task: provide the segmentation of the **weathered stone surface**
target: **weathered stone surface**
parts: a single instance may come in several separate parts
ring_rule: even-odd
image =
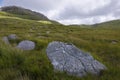
[[[24,50],[33,50],[35,47],[35,43],[31,41],[27,40],[23,40],[25,41],[21,41],[18,45],[17,48]]]
[[[8,35],[8,37],[9,40],[13,40],[17,39],[17,38],[16,34],[12,34]]]
[[[10,44],[9,39],[8,41],[8,37],[4,36],[6,37],[3,37],[2,39],[6,44]]]
[[[101,70],[103,70],[107,68],[101,63],[94,59],[89,53],[85,53],[76,47],[74,45],[61,42],[53,41],[55,42],[50,43],[47,48],[46,53],[47,51],[47,55],[49,58],[54,67],[55,70],[61,71],[65,71],[69,74],[75,75],[78,76],[84,76],[88,73],[95,74],[99,74]]]

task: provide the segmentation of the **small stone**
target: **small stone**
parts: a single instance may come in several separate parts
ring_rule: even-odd
[[[120,41],[115,40],[112,40],[111,42],[112,44],[116,44]]]
[[[10,34],[8,37],[9,40],[13,40],[17,39],[17,38],[16,34]]]
[[[8,37],[4,36],[6,37],[3,37],[2,39],[6,44],[10,44],[9,39],[8,41]]]
[[[25,40],[23,41],[22,41],[18,44],[17,48],[21,49],[22,50],[33,50],[35,47],[35,43],[33,41]]]

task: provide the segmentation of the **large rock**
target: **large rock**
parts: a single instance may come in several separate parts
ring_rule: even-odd
[[[25,41],[21,41],[18,45],[17,48],[21,49],[22,50],[33,50],[35,47],[35,43],[31,41],[27,40],[23,40]]]
[[[86,53],[85,53],[76,47],[74,45],[61,42],[57,42],[55,41],[51,43],[50,43],[47,48],[46,53],[47,51],[47,56],[48,56],[51,62],[54,67],[54,69],[60,71],[64,71],[68,73],[69,74],[79,76],[84,76],[88,73],[94,74],[98,74],[96,75],[100,74],[101,70],[105,70],[106,68],[103,64],[93,58],[90,54]]]

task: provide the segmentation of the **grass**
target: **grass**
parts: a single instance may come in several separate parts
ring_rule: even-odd
[[[10,34],[15,34],[20,38],[16,41],[11,41],[13,45],[11,46],[10,44],[9,46],[0,41],[0,80],[119,80],[120,78],[120,35],[119,37],[120,31],[120,24],[112,24],[105,23],[101,25],[103,27],[99,28],[92,25],[94,27],[89,28],[80,26],[66,26],[59,24],[48,24],[45,22],[40,22],[32,20],[22,19],[18,19],[11,16],[11,17],[2,14],[6,14],[4,13],[0,13],[0,17],[1,16],[5,18],[0,18],[0,38],[1,38]],[[64,72],[55,72],[52,65],[49,60],[46,54],[46,48],[50,41],[51,42],[53,41],[61,41],[69,43],[73,43],[75,45],[79,48],[87,52],[91,53],[94,57],[94,58],[98,60],[107,66],[108,70],[104,72],[101,76],[95,76],[89,75],[85,77],[81,78],[76,77],[68,75]],[[22,51],[17,49],[12,46],[22,40],[26,40],[26,39],[34,41],[36,43],[36,47],[35,50],[29,51]],[[114,44],[113,41],[118,41]],[[114,25],[117,27],[113,28]],[[109,26],[105,28],[104,27],[104,26]],[[112,26],[112,28],[108,27]]]
[[[44,24],[52,24],[52,22],[48,21],[37,21]]]
[[[113,20],[108,22],[104,22],[100,24],[97,24],[93,25],[94,27],[99,28],[107,28],[105,29],[109,28],[114,29],[118,29],[119,28],[120,30],[119,24],[120,26],[120,19],[118,20]]]

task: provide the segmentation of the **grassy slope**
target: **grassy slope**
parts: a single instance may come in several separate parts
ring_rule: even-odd
[[[105,28],[118,29],[119,28],[120,30],[120,20],[115,20],[111,21],[98,24],[92,25],[96,28]]]
[[[20,38],[16,41],[10,41],[13,43],[12,46],[15,46],[19,41],[27,39],[35,41],[37,45],[36,49],[32,51],[21,51],[14,48],[10,46],[6,46],[1,40],[0,47],[0,80],[119,80],[120,76],[120,38],[119,33],[120,35],[120,29],[113,29],[105,28],[107,29],[89,28],[84,28],[68,26],[65,26],[57,24],[48,24],[37,22],[33,20],[20,19],[16,18],[9,18],[5,15],[3,15],[7,17],[0,17],[0,37],[2,37],[11,34],[17,34]],[[108,70],[104,72],[104,74],[100,76],[88,76],[83,78],[79,78],[71,76],[69,76],[65,73],[58,72],[54,72],[53,68],[48,59],[46,55],[46,54],[45,50],[49,42],[54,41],[56,41],[54,40],[61,41],[75,44],[78,47],[83,50],[87,52],[89,52],[97,59],[105,64],[108,68]],[[112,44],[113,39],[118,41],[118,43],[116,44]],[[51,33],[47,34],[48,30]],[[120,25],[117,26],[120,27]]]

